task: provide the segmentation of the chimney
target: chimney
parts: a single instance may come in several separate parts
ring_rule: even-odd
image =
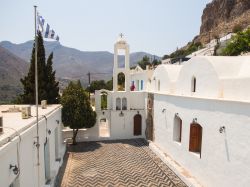
[[[27,107],[22,107],[22,119],[27,119],[31,117],[31,107],[29,106]]]
[[[42,109],[46,109],[47,107],[47,100],[42,100],[41,103]]]

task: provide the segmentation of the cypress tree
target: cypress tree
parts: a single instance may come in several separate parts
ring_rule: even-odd
[[[59,96],[58,93],[59,89],[58,86],[58,82],[55,81],[55,71],[53,71],[52,65],[53,53],[49,56],[47,64],[46,65],[45,53],[45,49],[44,47],[42,34],[39,32],[37,38],[37,56],[38,78],[38,101],[40,104],[41,100],[48,100],[49,105],[50,104],[54,103],[58,103]],[[28,74],[22,80],[21,78],[21,82],[23,86],[23,94],[21,94],[17,100],[19,103],[26,104],[35,104],[35,41],[34,43],[30,62],[30,66]]]
[[[53,51],[49,56],[47,61],[46,68],[46,75],[47,83],[46,87],[47,95],[47,100],[48,104],[55,104],[59,102],[59,89],[58,84],[60,83],[56,81],[55,76],[55,71],[53,71]]]

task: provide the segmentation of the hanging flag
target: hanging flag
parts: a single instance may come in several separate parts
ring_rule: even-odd
[[[52,29],[51,29],[49,24],[47,22],[46,27],[44,30],[45,20],[42,16],[37,13],[37,31],[40,31],[42,34],[44,38],[54,39],[55,40],[59,41],[59,36],[54,33],[56,32]]]
[[[48,38],[49,34],[50,28],[49,24],[47,24],[46,29],[44,34],[44,38]]]
[[[44,27],[45,19],[37,13],[38,23],[38,30],[42,32],[43,34],[44,30]]]
[[[49,32],[48,38],[53,39],[54,39],[54,37],[55,33],[53,29],[52,28]]]

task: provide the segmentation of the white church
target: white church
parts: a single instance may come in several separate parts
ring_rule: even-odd
[[[95,95],[95,110],[97,114],[97,122],[95,126],[89,129],[81,129],[77,134],[78,141],[91,141],[138,138],[143,138],[148,140],[150,148],[189,186],[230,187],[250,187],[250,66],[250,56],[227,57],[197,56],[193,57],[188,61],[179,65],[163,64],[154,69],[148,68],[144,71],[138,66],[130,71],[129,52],[129,46],[123,37],[120,37],[114,46],[113,91],[105,90],[96,90]],[[72,132],[64,128],[61,119],[61,105],[49,105],[45,108],[39,106],[39,122],[36,127],[35,108],[27,106],[14,106],[0,105],[0,145],[0,186],[21,187],[31,187],[36,186],[53,187],[59,169],[62,164],[66,148],[65,139],[72,137]],[[30,108],[29,115],[23,117],[21,108]],[[36,136],[40,136],[40,145],[36,141]]]
[[[168,158],[173,164],[171,169],[180,168],[175,171],[189,186],[237,186],[246,187],[250,185],[250,69],[250,56],[226,57],[204,56],[197,56],[180,65],[164,64],[160,65],[154,70],[148,68],[143,71],[139,66],[130,71],[129,60],[129,45],[121,36],[114,46],[113,91],[99,90],[95,91],[95,107],[97,114],[97,123],[93,128],[82,130],[78,137],[80,141],[138,138],[148,139],[152,148],[163,160]],[[125,78],[123,89],[119,84],[119,74],[123,74]],[[121,65],[118,57],[124,53],[125,64]]]

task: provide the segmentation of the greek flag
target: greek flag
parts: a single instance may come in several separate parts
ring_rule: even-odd
[[[44,28],[45,26],[45,20],[41,15],[40,16],[38,12],[37,14],[37,21],[38,25],[37,26],[37,30],[41,32],[44,38],[53,39],[59,41],[59,36],[55,34],[55,31],[51,28],[50,27],[50,26],[47,22],[46,24],[46,28]]]

